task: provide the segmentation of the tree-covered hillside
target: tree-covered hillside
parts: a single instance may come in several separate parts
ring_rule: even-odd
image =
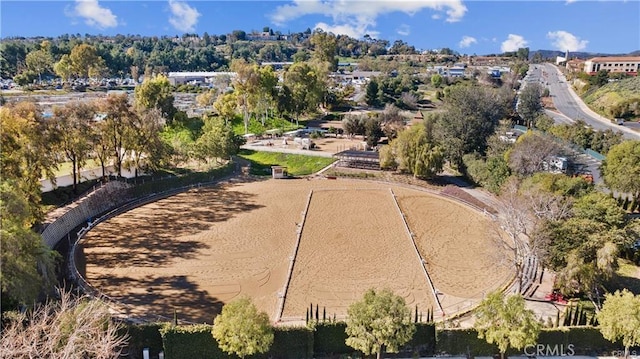
[[[262,33],[247,33],[238,29],[229,34],[216,35],[202,34],[185,34],[180,37],[154,37],[135,35],[97,36],[92,35],[68,34],[53,38],[38,37],[34,38],[5,38],[0,41],[0,77],[5,78],[12,78],[27,71],[40,75],[56,74],[55,65],[61,61],[66,62],[65,55],[71,56],[73,48],[83,44],[94,47],[97,55],[104,60],[104,68],[100,75],[118,77],[123,77],[172,71],[222,71],[229,70],[230,60],[241,58],[251,62],[287,62],[297,60],[306,61],[317,45],[310,41],[312,33],[310,28],[303,32],[284,35],[266,28]],[[366,36],[361,40],[338,34],[335,38],[336,44],[336,55],[342,58],[358,58],[389,54],[413,54],[417,53],[415,48],[399,40],[390,45],[389,41],[376,39]]]
[[[633,77],[609,83],[592,91],[588,91],[583,97],[584,101],[595,111],[605,116],[613,118],[624,118],[627,120],[631,120],[640,118],[640,77]]]

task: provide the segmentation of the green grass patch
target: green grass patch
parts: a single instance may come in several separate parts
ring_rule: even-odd
[[[241,150],[239,156],[248,160],[251,162],[251,173],[255,175],[271,175],[271,166],[276,165],[287,167],[288,173],[294,176],[308,175],[317,172],[335,161],[335,159],[331,158],[272,152],[265,152],[246,150]]]

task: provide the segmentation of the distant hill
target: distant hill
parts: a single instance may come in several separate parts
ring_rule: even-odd
[[[623,54],[596,53],[586,52],[569,52],[569,57],[572,59],[576,58],[581,59],[587,59],[595,57],[612,56],[640,56],[640,49],[632,52]],[[554,50],[536,50],[534,51],[530,51],[530,60],[536,53],[540,53],[544,59],[554,59],[558,56],[564,56],[566,52]]]

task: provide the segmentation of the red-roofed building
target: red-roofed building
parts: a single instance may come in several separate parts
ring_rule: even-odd
[[[615,57],[596,57],[585,61],[584,68],[584,72],[592,75],[601,70],[606,70],[612,73],[626,73],[635,77],[640,69],[640,56],[635,56]]]

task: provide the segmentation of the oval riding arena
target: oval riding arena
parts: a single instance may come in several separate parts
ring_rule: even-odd
[[[350,304],[360,299],[368,288],[387,288],[404,297],[410,307],[425,312],[432,309],[436,320],[449,317],[472,308],[489,291],[504,288],[514,277],[512,253],[505,249],[504,238],[490,217],[458,201],[423,190],[391,183],[341,179],[263,179],[230,181],[209,187],[196,188],[134,208],[98,224],[82,237],[76,256],[86,282],[112,301],[131,318],[172,318],[175,314],[182,322],[211,323],[223,304],[241,296],[247,296],[276,323],[298,323],[302,322],[310,305],[316,306],[329,317],[344,318]]]

